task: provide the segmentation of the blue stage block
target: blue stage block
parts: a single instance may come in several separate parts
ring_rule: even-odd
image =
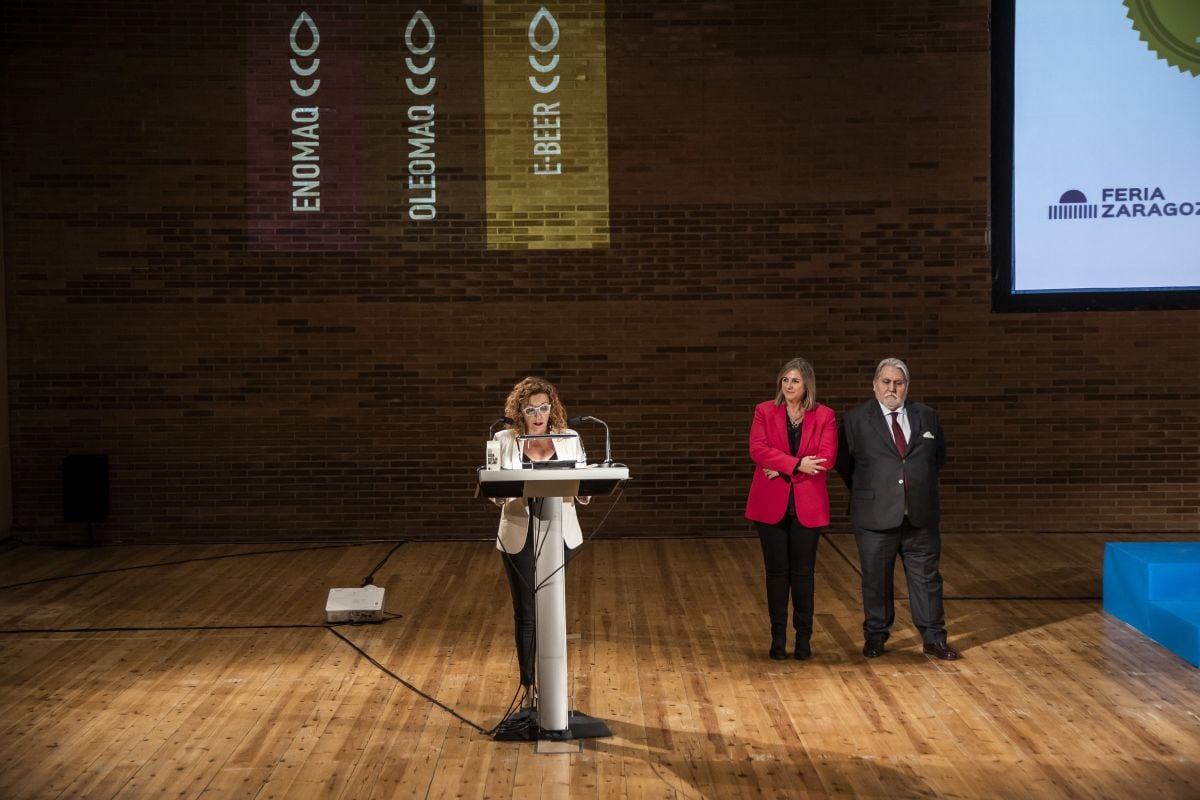
[[[1104,609],[1195,665],[1200,666],[1200,542],[1123,542],[1106,544],[1104,570]]]
[[[1150,597],[1152,601],[1187,602],[1200,603],[1200,559],[1195,561],[1175,563],[1155,563],[1152,567],[1151,576]]]
[[[1161,602],[1151,604],[1150,627],[1153,632],[1151,638],[1182,657],[1193,665],[1200,666],[1200,603],[1188,602]]]
[[[1143,550],[1142,543],[1107,543],[1105,548],[1103,586],[1103,596],[1104,610],[1144,633],[1149,627],[1148,601],[1150,590],[1149,567],[1139,551]]]

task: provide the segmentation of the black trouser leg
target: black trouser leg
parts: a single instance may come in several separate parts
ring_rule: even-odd
[[[905,571],[913,621],[921,634],[923,642],[927,644],[946,640],[946,633],[943,602],[943,584],[939,569],[940,553],[940,535],[937,527],[916,528],[906,521],[900,528],[900,547],[899,552]]]
[[[793,606],[793,624],[798,640],[806,640],[811,636],[814,607],[814,577],[816,553],[820,537],[820,528],[806,528],[793,517],[787,516],[776,525],[756,522],[764,561],[768,607],[773,637],[786,635],[789,595]]]
[[[807,527],[790,517],[789,538],[789,578],[791,585],[793,612],[793,624],[798,642],[811,638],[813,624],[815,581],[814,577],[817,548],[820,540],[820,529]]]
[[[514,636],[522,685],[530,685],[534,683],[536,650],[536,605],[535,596],[536,546],[541,538],[533,531],[531,522],[524,546],[517,554],[501,553],[512,599],[514,618]],[[574,552],[564,547],[564,571]]]
[[[766,597],[772,637],[781,641],[786,638],[789,586],[788,563],[785,530],[766,523],[756,522],[764,562]]]
[[[861,582],[864,612],[864,637],[868,640],[887,640],[894,619],[894,593],[893,588],[895,560],[900,548],[901,537],[898,529],[879,531],[855,527],[855,538],[859,553],[862,576]]]
[[[513,606],[515,643],[522,685],[531,685],[534,680],[534,660],[536,652],[536,632],[535,628],[536,614],[533,588],[535,579],[534,536],[527,536],[525,546],[516,554],[501,553],[508,581]]]

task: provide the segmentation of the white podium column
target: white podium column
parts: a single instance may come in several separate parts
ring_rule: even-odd
[[[479,469],[479,493],[488,498],[542,498],[541,505],[534,503],[531,509],[531,526],[537,549],[534,580],[536,612],[537,677],[539,692],[536,726],[527,712],[508,716],[498,727],[495,739],[504,741],[555,740],[578,739],[613,735],[603,721],[569,708],[566,631],[565,581],[562,515],[564,498],[606,496],[630,477],[626,466],[587,467],[576,465],[571,469],[527,469],[519,468]],[[520,723],[504,727],[510,719]]]
[[[539,727],[547,731],[562,731],[568,728],[568,703],[564,551],[562,532],[562,497],[547,497],[541,498],[540,511],[532,516],[532,529],[538,549],[535,570],[537,627],[536,632]]]

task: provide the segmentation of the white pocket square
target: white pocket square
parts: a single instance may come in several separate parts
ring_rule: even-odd
[[[933,439],[936,437],[930,431],[926,431],[922,434],[923,438],[929,439]]]

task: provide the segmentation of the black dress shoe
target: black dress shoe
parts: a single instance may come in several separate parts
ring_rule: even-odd
[[[805,661],[811,659],[812,653],[810,642],[807,640],[798,640],[795,646],[794,657],[796,660]]]
[[[951,661],[960,659],[960,654],[945,641],[940,642],[926,643],[923,647],[924,654],[936,657],[938,659]]]
[[[870,639],[865,642],[862,652],[865,658],[875,658],[883,655],[885,651],[884,642],[883,640]]]

